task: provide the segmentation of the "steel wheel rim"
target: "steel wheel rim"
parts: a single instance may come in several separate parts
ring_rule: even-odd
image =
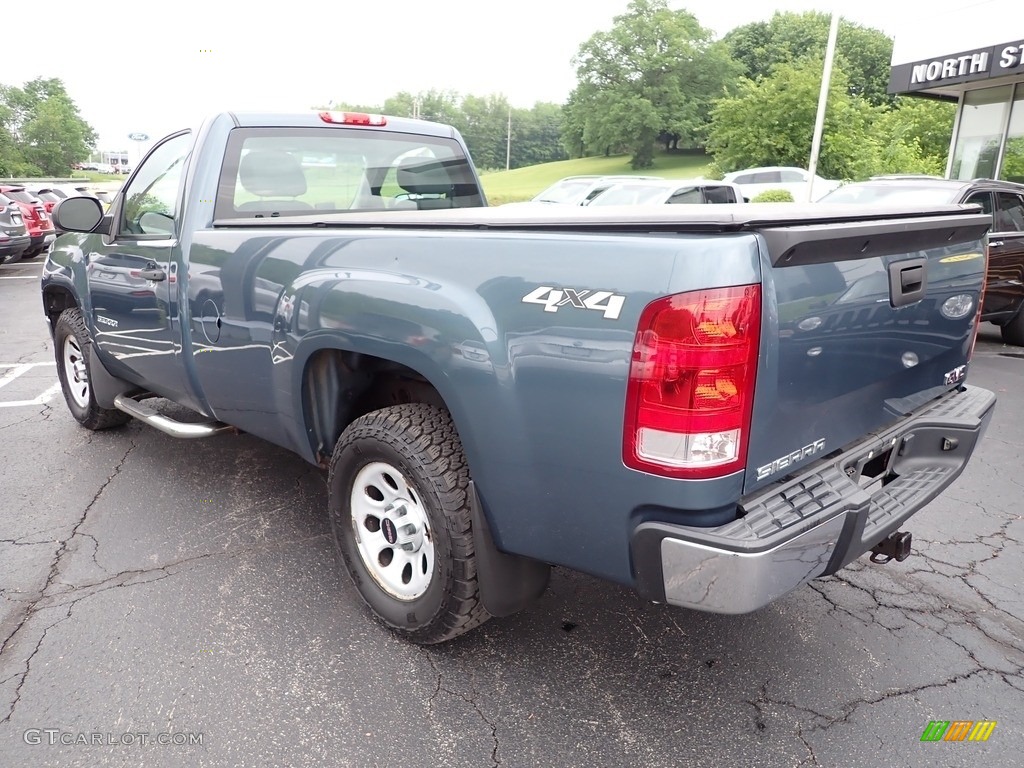
[[[88,376],[88,371],[85,364],[85,357],[77,340],[72,334],[65,338],[63,345],[63,364],[65,376],[69,393],[76,404],[82,408],[88,408],[90,391]]]
[[[432,582],[435,560],[435,549],[428,517],[420,494],[393,465],[384,462],[373,462],[360,469],[353,483],[350,498],[351,521],[359,555],[368,573],[382,590],[394,598],[405,601],[415,600],[426,592]]]

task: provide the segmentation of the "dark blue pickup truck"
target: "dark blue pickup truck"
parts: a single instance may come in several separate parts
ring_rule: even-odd
[[[41,290],[67,406],[84,428],[103,429],[137,418],[177,438],[199,438],[242,431],[287,448],[329,472],[329,512],[337,548],[359,593],[379,620],[415,643],[436,643],[523,608],[544,592],[552,565],[568,567],[631,586],[649,600],[718,613],[749,613],[869,552],[876,561],[905,560],[912,542],[901,527],[961,474],[993,414],[994,394],[965,384],[979,320],[990,218],[971,205],[913,208],[781,205],[666,206],[540,211],[488,207],[463,142],[450,126],[363,114],[249,115],[224,113],[157,143],[104,214],[90,198],[63,200],[54,211],[61,235],[46,261]]]

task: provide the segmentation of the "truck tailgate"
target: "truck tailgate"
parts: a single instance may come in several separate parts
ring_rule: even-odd
[[[963,382],[972,349],[985,276],[988,216],[964,213],[909,219],[767,227],[760,230],[765,256],[763,329],[744,490],[748,493],[789,475],[793,469],[819,459],[891,424]],[[865,474],[883,473],[886,459],[883,455]]]

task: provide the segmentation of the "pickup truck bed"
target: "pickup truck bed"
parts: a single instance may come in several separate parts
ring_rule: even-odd
[[[634,587],[650,599],[724,614],[754,611],[817,576],[833,572],[868,551],[902,560],[910,540],[897,529],[959,476],[992,415],[995,396],[964,384],[978,323],[989,218],[973,207],[878,209],[767,204],[533,211],[473,206],[443,210],[294,210],[301,193],[259,211],[239,210],[231,168],[232,133],[288,122],[218,117],[200,131],[181,182],[181,207],[167,236],[157,242],[123,230],[123,194],[108,217],[60,238],[49,255],[42,292],[70,410],[88,428],[114,426],[130,414],[181,438],[224,432],[228,425],[281,445],[330,471],[331,515],[339,550],[363,599],[386,625],[417,642],[437,642],[524,607],[543,591],[550,565],[570,567]],[[209,427],[179,428],[142,408],[152,396],[171,399],[208,418]],[[434,205],[446,187],[434,179],[411,194]],[[72,211],[63,201],[54,212],[62,226]]]

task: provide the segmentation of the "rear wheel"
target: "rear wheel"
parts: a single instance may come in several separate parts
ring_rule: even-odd
[[[491,618],[480,601],[468,492],[469,474],[461,444],[447,410],[419,403],[394,406],[374,411],[354,421],[340,437],[332,457],[329,484],[329,509],[336,547],[348,573],[360,595],[377,619],[401,636],[423,645],[445,642],[474,628]]]
[[[1000,327],[1002,339],[1004,343],[1017,346],[1024,346],[1024,306],[1013,318]]]
[[[92,430],[100,430],[122,425],[132,417],[120,411],[101,408],[96,402],[91,383],[89,352],[91,344],[81,310],[77,308],[71,308],[62,312],[55,326],[54,340],[58,377],[70,412],[81,425]]]

